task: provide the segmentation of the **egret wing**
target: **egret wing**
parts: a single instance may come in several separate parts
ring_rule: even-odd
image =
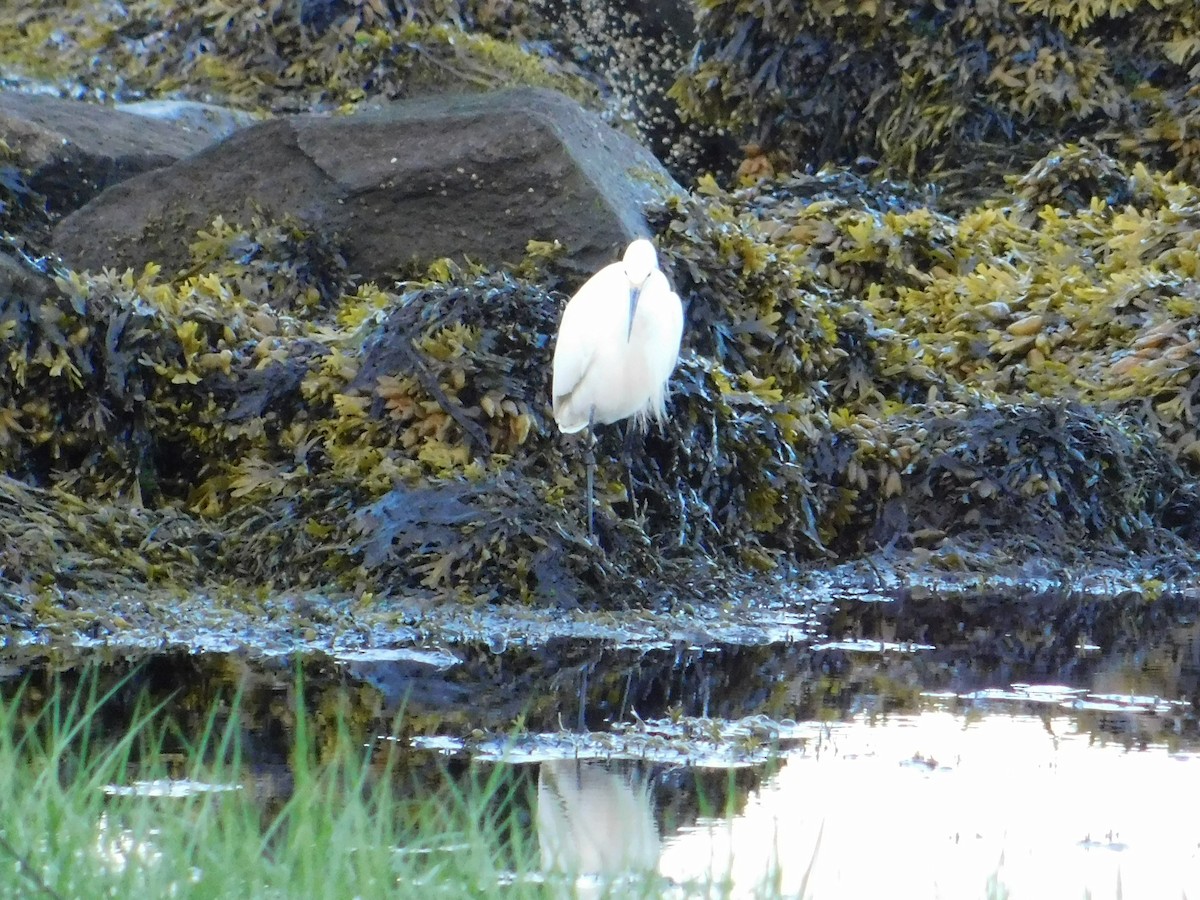
[[[583,382],[598,350],[597,333],[599,316],[603,313],[604,283],[610,265],[587,281],[571,299],[564,310],[557,335],[553,361],[552,393],[555,417],[563,431],[575,431],[587,425],[587,415],[582,409],[571,411],[571,398]]]
[[[665,276],[657,272],[654,278],[653,307],[648,311],[653,332],[653,343],[656,348],[654,358],[656,375],[661,382],[667,381],[677,364],[683,331],[683,310],[680,298],[671,288]]]

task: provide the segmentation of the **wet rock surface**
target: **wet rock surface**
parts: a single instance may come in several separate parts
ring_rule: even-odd
[[[185,100],[142,100],[115,104],[115,109],[158,121],[172,123],[192,132],[207,136],[215,142],[259,121],[260,117],[248,112],[210,103]]]
[[[495,265],[520,261],[530,240],[559,241],[577,271],[590,271],[612,260],[618,248],[647,230],[642,209],[647,201],[667,195],[674,183],[651,154],[562,95],[540,90],[515,90],[484,95],[437,98],[381,106],[347,117],[297,117],[254,125],[206,152],[110,192],[62,221],[55,230],[53,246],[69,264],[82,268],[141,266],[152,261],[174,270],[186,264],[188,237],[220,215],[235,221],[258,212],[271,217],[292,216],[306,227],[337,238],[352,271],[370,280],[383,280],[413,262],[447,256]]]

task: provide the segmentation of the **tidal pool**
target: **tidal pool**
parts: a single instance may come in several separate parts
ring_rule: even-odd
[[[613,636],[568,630],[531,640],[493,640],[502,623],[414,641],[412,627],[396,640],[326,653],[174,653],[113,659],[99,669],[101,683],[116,688],[92,727],[118,735],[136,709],[162,703],[182,736],[204,730],[215,698],[240,698],[219,726],[237,730],[241,770],[209,786],[182,772],[177,782],[130,769],[128,783],[107,785],[108,795],[164,804],[201,793],[251,795],[268,816],[290,796],[295,709],[304,706],[312,734],[330,733],[335,718],[357,744],[400,763],[384,770],[400,796],[431,797],[496,774],[514,784],[506,828],[521,831],[517,844],[536,848],[536,872],[517,868],[496,882],[502,891],[544,886],[551,896],[700,896],[1117,898],[1200,897],[1200,633],[1194,603],[1155,604],[1092,597],[1086,604],[945,601],[935,597],[894,602],[867,596],[841,600],[819,624],[809,611],[783,606],[733,630]],[[31,669],[25,661],[0,682],[31,705],[43,694],[53,666]],[[453,861],[456,849],[435,844],[409,849]],[[82,670],[67,668],[55,677],[68,688]]]
[[[1200,784],[1200,755],[1155,743],[1129,747],[1123,740],[1099,740],[1069,714],[1034,715],[993,712],[975,717],[933,708],[925,712],[879,719],[863,715],[833,727],[820,740],[780,756],[776,769],[747,791],[734,810],[661,831],[656,826],[657,791],[637,765],[589,761],[543,763],[539,779],[537,827],[548,865],[590,871],[650,867],[676,884],[722,884],[730,896],[893,897],[977,897],[987,895],[1037,898],[1200,897],[1200,818],[1188,813]]]
[[[714,774],[731,763],[696,749],[691,764],[679,761],[680,748],[649,744],[580,748],[582,758],[552,759],[564,746],[552,736],[515,742],[507,748],[476,747],[476,757],[526,759],[540,747],[545,759],[508,765],[537,769],[535,833],[547,870],[606,877],[657,873],[684,896],[927,897],[1200,897],[1200,818],[1188,812],[1200,796],[1200,740],[1173,736],[1172,717],[1184,707],[1158,698],[1106,696],[1098,700],[1082,690],[1024,685],[1017,690],[988,692],[987,699],[941,695],[924,698],[914,713],[860,713],[832,723],[794,723],[768,762],[742,769],[738,780],[723,786]]]

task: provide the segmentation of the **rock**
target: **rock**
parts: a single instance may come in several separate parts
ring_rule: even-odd
[[[194,133],[198,139],[207,143],[223,139],[240,129],[256,123],[260,119],[251,113],[222,106],[195,101],[181,100],[146,100],[115,105],[117,110],[164,122],[172,123],[187,131]]]
[[[323,234],[337,234],[350,270],[373,280],[385,280],[408,262],[449,256],[493,264],[520,260],[530,239],[558,240],[567,248],[567,264],[589,271],[615,259],[618,249],[635,236],[645,234],[644,202],[678,187],[651,153],[560,93],[540,89],[516,89],[480,95],[427,98],[373,109],[353,116],[302,116],[259,123],[192,157],[113,187],[59,224],[53,237],[55,250],[76,268],[140,267],[152,259],[173,270],[188,264],[187,243],[218,214],[236,222],[259,210],[277,218],[288,213]]]
[[[0,306],[7,306],[16,298],[30,304],[40,302],[48,293],[49,279],[34,272],[11,256],[11,250],[7,249],[0,253]]]
[[[0,136],[17,155],[21,167],[27,171],[26,184],[45,197],[50,212],[63,213],[75,210],[104,189],[141,173],[166,166],[192,153],[211,142],[210,138],[166,122],[158,122],[95,104],[66,100],[43,94],[0,92]]]

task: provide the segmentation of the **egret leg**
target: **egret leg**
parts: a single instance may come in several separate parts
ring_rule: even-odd
[[[595,459],[594,408],[592,406],[589,416],[585,454],[587,501],[587,523],[589,540],[594,539],[594,519],[593,504]]]
[[[622,454],[622,458],[625,469],[627,497],[630,505],[632,519],[637,519],[637,509],[634,491],[634,484],[631,465],[633,440],[635,426],[632,420],[626,420]]]

